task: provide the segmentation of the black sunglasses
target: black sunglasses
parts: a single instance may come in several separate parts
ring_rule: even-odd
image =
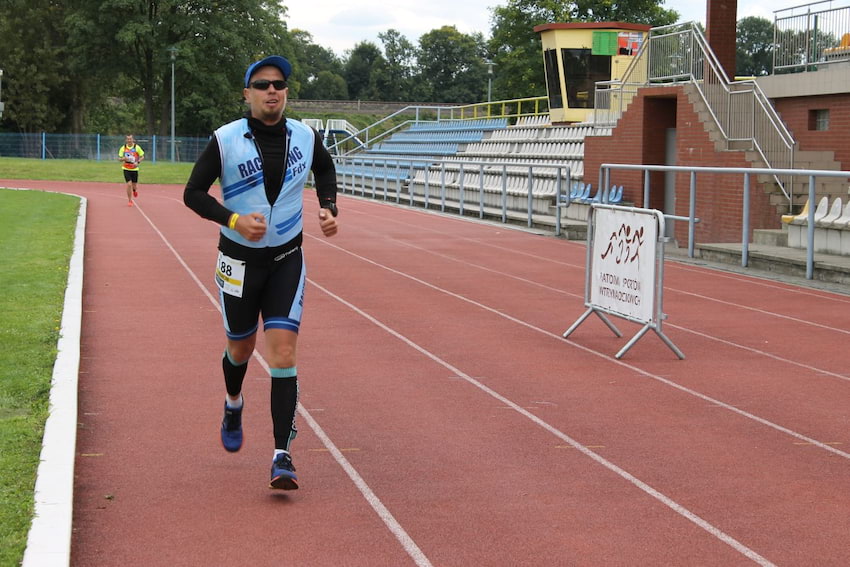
[[[261,80],[257,80],[250,83],[251,87],[258,90],[267,90],[271,84],[277,90],[282,90],[286,88],[287,84],[285,80],[267,80],[263,79]]]

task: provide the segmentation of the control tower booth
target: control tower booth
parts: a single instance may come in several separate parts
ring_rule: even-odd
[[[652,26],[619,22],[582,22],[578,23],[552,23],[535,26],[534,31],[540,34],[542,45],[551,123],[560,124],[589,121],[593,114],[596,82],[615,80],[622,76],[637,54]]]

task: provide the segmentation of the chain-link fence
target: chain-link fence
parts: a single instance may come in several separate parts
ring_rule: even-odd
[[[41,159],[66,159],[111,160],[116,158],[118,151],[125,142],[125,135],[115,136],[96,134],[0,133],[0,157],[21,157]],[[153,136],[148,137],[136,136],[136,142],[145,152],[145,160],[154,161],[195,162],[210,138],[171,137]]]

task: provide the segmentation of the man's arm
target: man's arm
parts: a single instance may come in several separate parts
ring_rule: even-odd
[[[209,194],[209,190],[221,173],[221,159],[218,144],[216,137],[212,137],[195,164],[185,187],[183,197],[184,203],[201,217],[215,222],[226,227],[232,213],[219,202],[216,198]]]
[[[320,207],[325,208],[330,203],[335,203],[338,190],[337,185],[335,167],[332,157],[323,144],[319,135],[315,132],[314,141],[314,154],[312,166],[316,185],[316,190],[319,201]]]

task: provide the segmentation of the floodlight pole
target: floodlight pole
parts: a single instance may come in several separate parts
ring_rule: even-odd
[[[171,161],[175,162],[175,63],[177,48],[173,46],[167,49],[171,54],[171,139],[170,143],[171,149]]]
[[[491,102],[492,81],[493,71],[493,66],[496,64],[491,60],[489,59],[484,62],[488,67],[488,84],[487,103]]]
[[[0,69],[0,117],[1,119],[3,114],[4,108],[4,104],[2,101],[2,81],[3,71],[4,70]]]

